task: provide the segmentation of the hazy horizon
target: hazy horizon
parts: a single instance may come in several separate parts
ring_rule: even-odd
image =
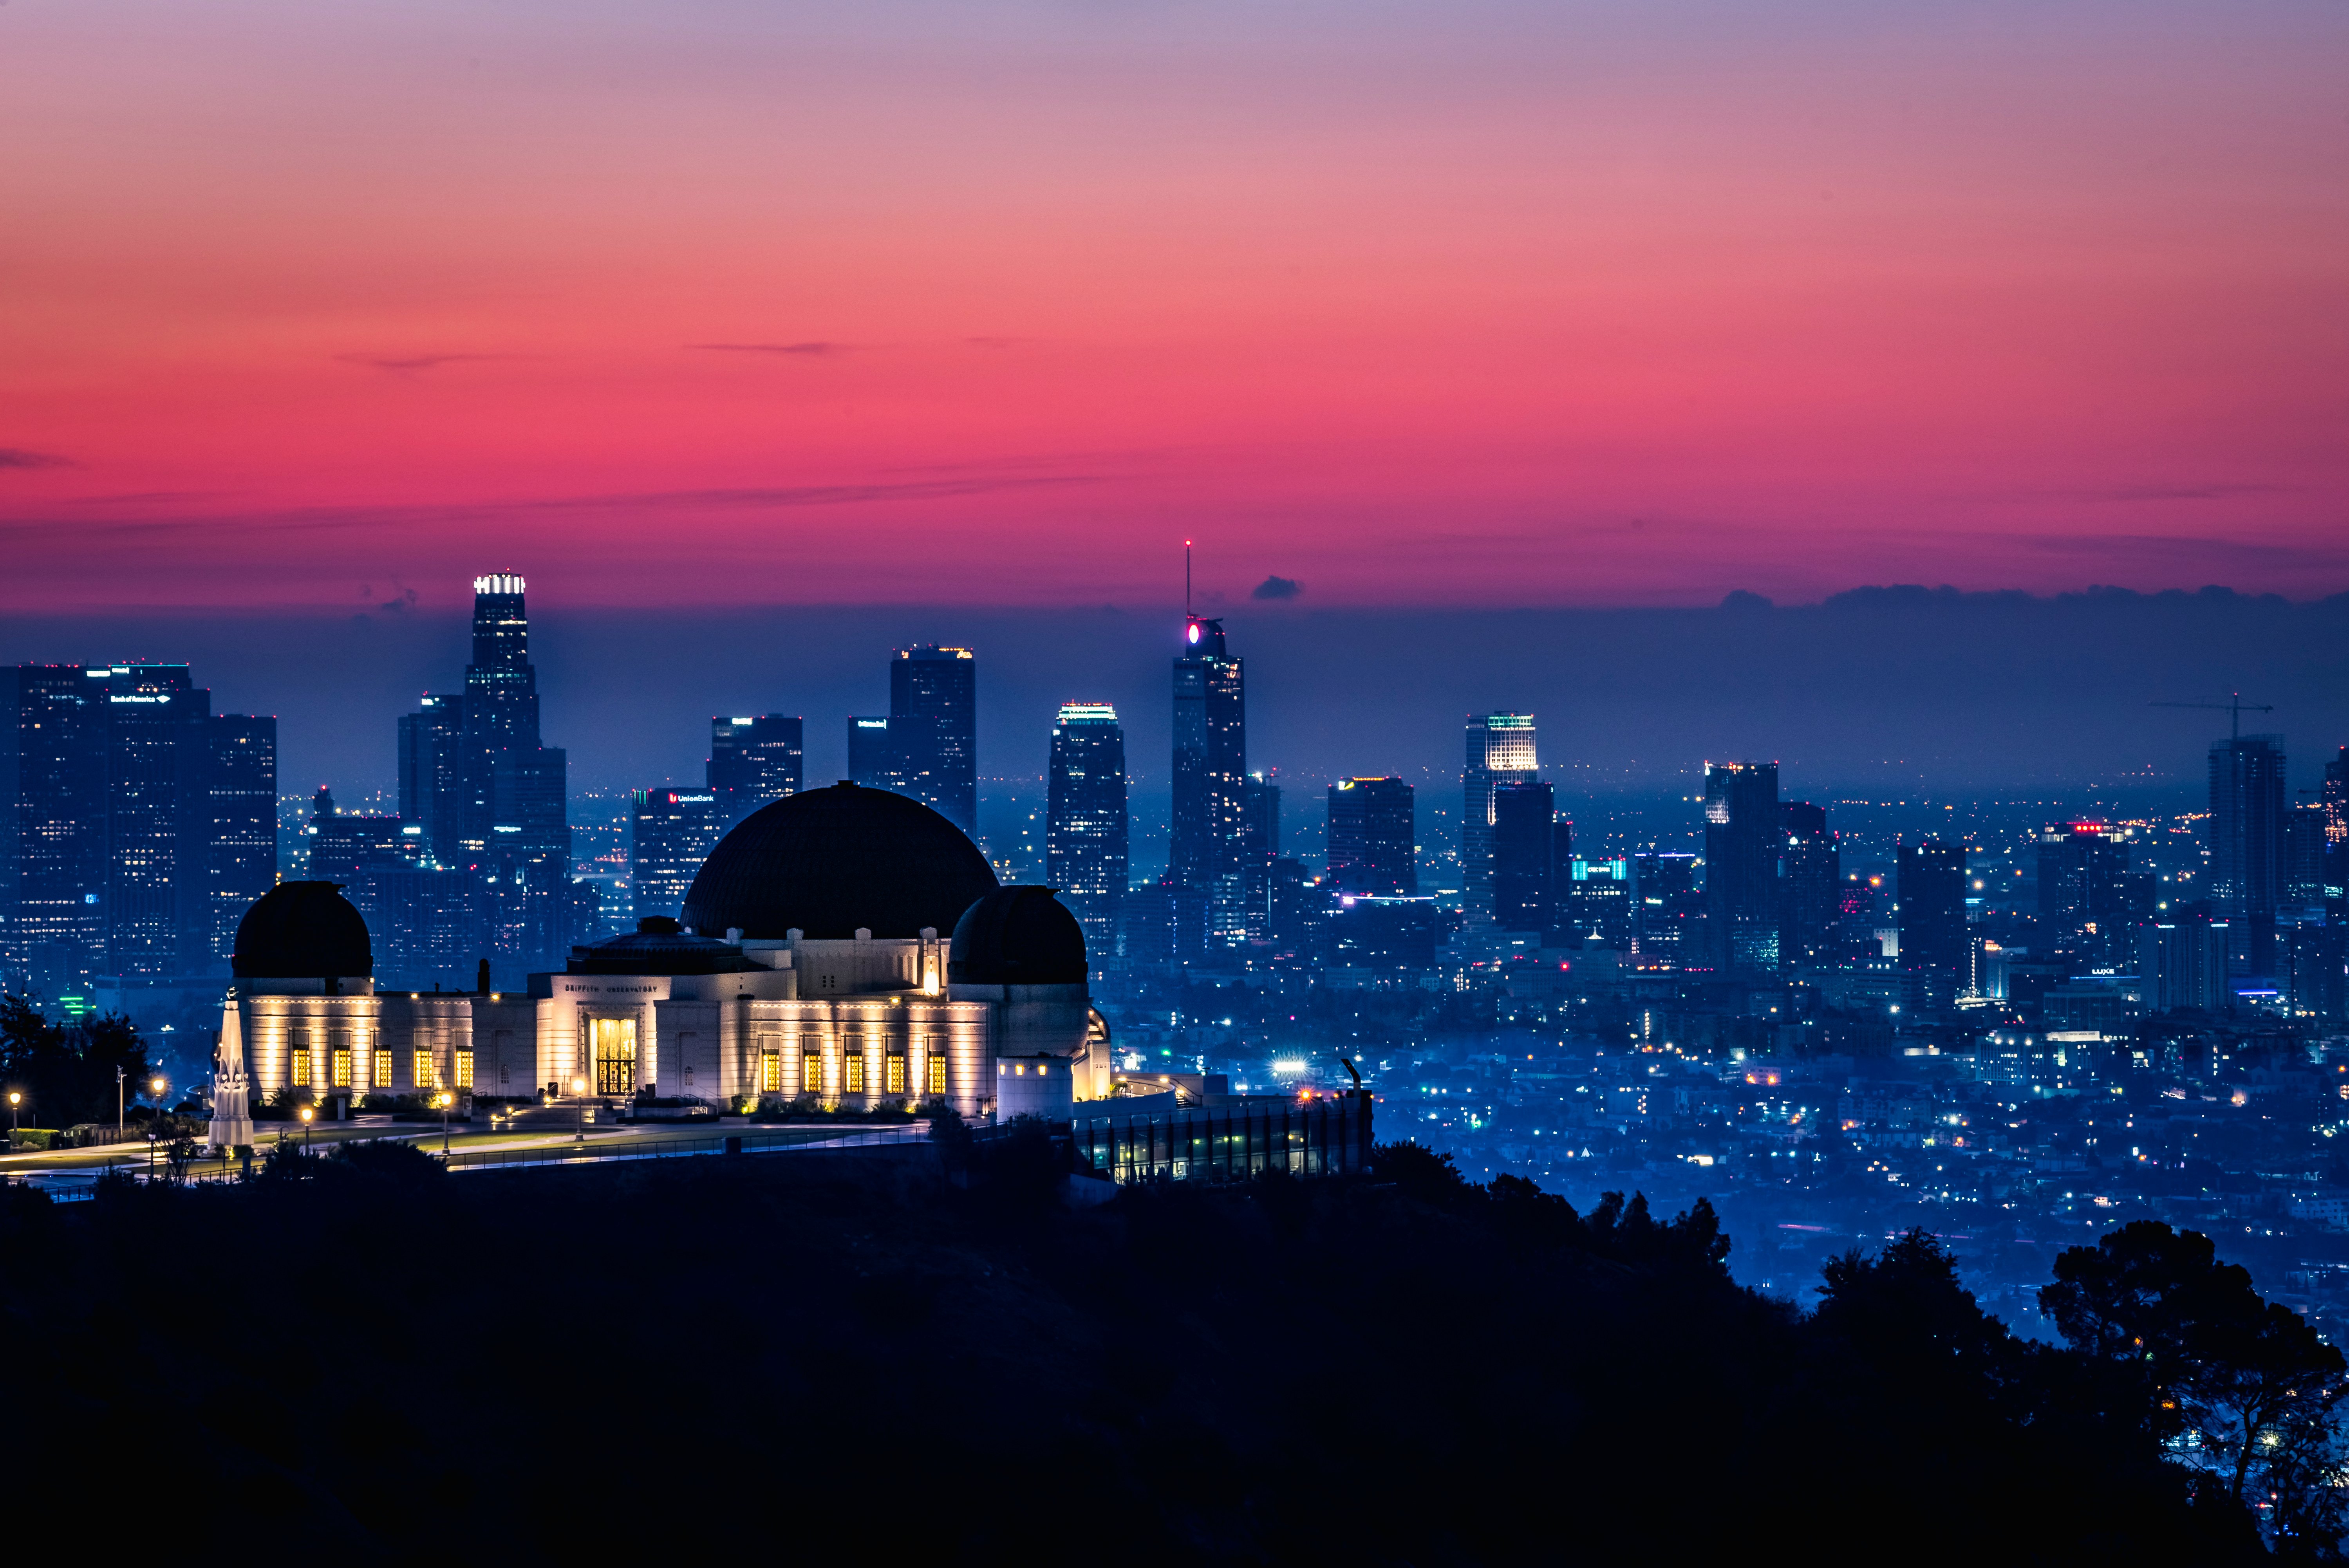
[[[2149,596],[2109,593],[2054,598],[1868,589],[1813,607],[1484,611],[1325,609],[1297,601],[1226,607],[1232,649],[1248,661],[1249,764],[1311,789],[1338,776],[1388,773],[1431,784],[1458,775],[1464,717],[1491,707],[1535,712],[1546,770],[1570,797],[1651,797],[1690,786],[1707,758],[1776,758],[1789,796],[2200,789],[2207,744],[2227,732],[2225,713],[2158,709],[2159,701],[2220,701],[2235,689],[2277,711],[2246,716],[2246,729],[2286,735],[2295,785],[2308,786],[2349,735],[2349,595],[2303,604],[2216,590]],[[1169,677],[1179,610],[988,610],[948,604],[630,611],[568,606],[533,596],[531,611],[547,744],[567,748],[574,794],[699,780],[711,715],[781,711],[806,718],[808,781],[843,776],[845,717],[885,709],[889,650],[919,640],[969,645],[978,656],[979,773],[996,780],[1041,778],[1053,712],[1063,700],[1111,700],[1120,709],[1136,796],[1164,790]],[[405,606],[337,614],[12,615],[0,622],[0,660],[184,659],[220,710],[277,713],[285,793],[329,785],[349,799],[393,786],[396,720],[425,690],[458,690],[469,649],[464,614]]]

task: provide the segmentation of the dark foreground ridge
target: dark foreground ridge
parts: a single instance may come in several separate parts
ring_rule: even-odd
[[[2264,1555],[2250,1511],[2161,1455],[2160,1387],[2128,1360],[2021,1344],[1974,1308],[1930,1237],[1833,1264],[1825,1305],[1809,1315],[1733,1286],[1709,1207],[1660,1223],[1637,1199],[1582,1216],[1522,1181],[1470,1188],[1421,1150],[1385,1151],[1384,1179],[1124,1191],[1112,1203],[1071,1210],[1040,1137],[947,1151],[976,1165],[958,1186],[931,1148],[853,1159],[736,1158],[450,1179],[413,1151],[381,1150],[219,1191],[108,1185],[95,1202],[56,1207],[18,1187],[0,1203],[13,1506],[27,1536],[114,1530],[90,1478],[147,1476],[176,1538],[317,1560],[501,1562],[862,1554],[910,1562],[1453,1563],[1744,1560],[1764,1550],[1828,1561],[2232,1562]],[[2078,1304],[2104,1301],[2096,1276],[2075,1272]]]

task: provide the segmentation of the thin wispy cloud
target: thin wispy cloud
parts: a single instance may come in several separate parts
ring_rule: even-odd
[[[58,455],[12,448],[0,448],[0,469],[39,469],[78,466],[69,459]]]
[[[346,354],[334,356],[340,362],[396,373],[411,373],[429,370],[451,364],[504,359],[512,356],[470,353],[451,353],[407,356],[378,356],[357,354]]]
[[[174,517],[134,517],[108,521],[44,515],[0,516],[0,535],[18,544],[53,536],[67,538],[158,538],[188,531],[260,536],[477,523],[490,519],[546,512],[636,511],[650,508],[710,511],[734,511],[927,501],[1000,492],[1101,484],[1116,477],[1106,473],[1066,473],[1050,475],[978,475],[916,481],[616,492],[430,505],[294,509],[272,514],[192,512]]]
[[[2095,498],[2114,501],[2178,501],[2225,500],[2247,496],[2286,493],[2290,488],[2269,483],[2223,481],[2206,483],[2159,484],[2116,488]]]
[[[846,351],[849,346],[827,340],[810,340],[790,343],[705,343],[685,345],[688,350],[724,353],[813,357],[831,356]]]

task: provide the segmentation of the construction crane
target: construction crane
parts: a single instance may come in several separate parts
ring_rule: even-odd
[[[2244,711],[2267,713],[2274,711],[2273,706],[2244,703],[2238,692],[2231,695],[2229,701],[2221,703],[2183,702],[2156,702],[2148,705],[2158,707],[2228,711],[2230,715],[2230,740],[2240,740],[2240,714]]]

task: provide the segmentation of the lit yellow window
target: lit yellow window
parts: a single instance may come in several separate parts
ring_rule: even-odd
[[[474,1080],[474,1053],[469,1049],[461,1049],[454,1052],[455,1087],[465,1089],[471,1089]]]
[[[928,1093],[943,1096],[947,1090],[947,1062],[944,1055],[932,1055],[927,1058],[928,1078]]]
[[[352,1052],[347,1047],[337,1047],[331,1052],[331,1086],[343,1089],[352,1086]]]
[[[306,1086],[312,1084],[312,1053],[306,1045],[294,1047],[291,1052],[290,1081],[295,1085]]]
[[[906,1062],[904,1054],[891,1054],[886,1058],[886,1071],[885,1092],[894,1095],[904,1094],[906,1089]]]
[[[371,1081],[374,1086],[380,1087],[388,1085],[393,1076],[393,1055],[388,1049],[378,1048],[372,1054]]]
[[[820,1094],[823,1089],[823,1068],[821,1055],[811,1053],[802,1056],[802,1093]]]
[[[761,1055],[759,1084],[761,1093],[780,1093],[782,1089],[782,1058],[780,1051],[763,1051]]]
[[[845,1092],[853,1094],[864,1092],[864,1057],[861,1053],[848,1056],[844,1061],[846,1077]]]
[[[415,1088],[427,1088],[435,1086],[436,1075],[433,1055],[429,1050],[419,1050],[414,1053],[413,1071]]]

